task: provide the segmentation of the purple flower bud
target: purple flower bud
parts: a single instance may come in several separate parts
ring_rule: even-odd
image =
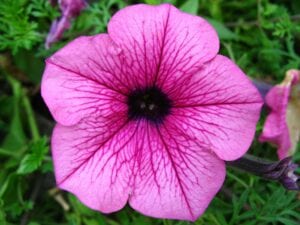
[[[276,162],[272,162],[259,158],[249,155],[244,155],[243,157],[235,161],[227,162],[228,165],[248,172],[254,174],[263,178],[280,182],[286,189],[291,190],[300,190],[299,180],[300,178],[295,172],[298,167],[298,165],[292,162],[292,157],[288,157]]]
[[[52,24],[50,30],[50,31],[46,39],[45,47],[48,48],[50,47],[52,43],[57,42],[62,36],[64,31],[70,27],[70,23],[72,18],[74,18],[79,15],[80,11],[86,6],[86,2],[83,0],[59,0],[58,2],[62,13],[62,17],[60,19],[56,19]],[[51,5],[55,5],[56,2],[54,0],[50,0]]]
[[[75,17],[79,15],[81,11],[86,5],[86,4],[85,0],[59,0],[58,3],[59,1],[60,8],[62,12],[63,16],[70,17]]]
[[[70,25],[70,21],[65,17],[62,17],[62,18],[58,20],[59,19],[54,20],[51,26],[50,31],[46,39],[46,43],[45,46],[47,49],[50,48],[51,44],[58,41],[62,36],[65,29],[68,29]]]
[[[300,176],[299,176],[294,173],[295,171],[298,167],[298,165],[293,163],[290,160],[285,166],[285,170],[280,177],[280,181],[286,189],[291,190],[300,190],[300,185],[299,180],[300,182]],[[289,159],[292,157],[289,157],[285,159]]]
[[[49,0],[50,3],[53,7],[56,6],[57,2],[57,0]]]

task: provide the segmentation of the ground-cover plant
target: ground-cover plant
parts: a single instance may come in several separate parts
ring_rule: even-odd
[[[101,1],[88,1],[88,5],[71,24],[70,29],[65,31],[60,41],[54,44],[47,51],[44,47],[45,40],[53,20],[60,16],[58,6],[53,8],[48,1],[38,0],[5,0],[0,2],[0,63],[1,67],[0,88],[0,136],[1,140],[0,155],[0,224],[142,224],[188,224],[190,222],[153,219],[135,212],[128,206],[120,212],[107,215],[88,209],[72,195],[55,189],[51,157],[49,151],[49,139],[54,123],[39,94],[41,77],[44,66],[44,59],[78,36],[105,33],[108,20],[117,11],[127,5],[137,3],[138,1],[105,0]],[[168,1],[189,13],[199,15],[208,19],[218,32],[221,42],[221,53],[228,56],[250,76],[274,84],[282,82],[286,70],[300,67],[299,47],[299,22],[300,4],[296,1],[276,3],[252,0],[242,1],[174,1]],[[275,182],[268,182],[258,177],[229,168],[226,173],[227,177],[225,183],[206,211],[194,224],[298,224],[300,219],[299,209],[300,205],[297,193],[288,191]],[[261,144],[255,140],[249,153],[269,159],[277,160],[276,149],[267,143]],[[257,136],[261,134],[264,118],[257,126]],[[300,161],[299,151],[295,152],[294,161]],[[145,3],[157,4],[161,2],[153,0]]]

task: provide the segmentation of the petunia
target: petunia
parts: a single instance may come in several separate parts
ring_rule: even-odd
[[[196,220],[204,211],[223,183],[225,176],[225,160],[234,160],[240,157],[248,150],[253,138],[262,103],[259,93],[242,71],[230,59],[217,54],[219,50],[219,41],[215,30],[204,19],[181,12],[171,5],[151,6],[140,4],[127,7],[116,13],[108,23],[108,34],[81,37],[76,39],[47,59],[42,84],[42,95],[57,123],[52,135],[52,150],[56,180],[58,187],[73,193],[85,204],[91,208],[106,213],[120,210],[128,202],[131,207],[142,213],[153,217],[192,220]]]
[[[80,11],[84,8],[86,4],[86,0],[58,0],[59,5],[62,12],[62,17],[53,21],[51,26],[50,31],[46,39],[46,45],[45,43],[46,48],[48,48],[54,43],[58,41],[62,36],[64,31],[70,27],[70,25],[71,19],[79,15]],[[51,5],[55,5],[55,1],[54,0],[50,0]]]
[[[279,148],[277,153],[280,159],[282,159],[293,154],[296,150],[300,135],[300,100],[300,71],[298,70],[292,69],[287,72],[284,81],[280,84],[275,86],[270,90],[266,96],[266,105],[270,108],[270,112],[263,127],[263,131],[260,137],[260,141],[264,142],[266,141],[270,142],[274,144]]]

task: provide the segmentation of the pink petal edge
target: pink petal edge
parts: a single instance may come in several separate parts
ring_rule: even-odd
[[[298,70],[292,69],[287,71],[284,81],[282,83],[275,86],[269,91],[266,97],[266,105],[270,108],[270,112],[266,119],[263,129],[263,131],[259,138],[260,142],[269,142],[277,146],[278,150],[277,152],[279,159],[282,159],[289,156],[291,148],[296,144],[292,143],[291,136],[290,132],[294,124],[289,124],[289,120],[287,117],[289,112],[288,111],[291,93],[293,86],[298,84],[300,79],[300,71]]]
[[[169,94],[175,101],[173,116],[179,127],[184,127],[189,135],[194,137],[198,140],[199,144],[216,153],[222,160],[234,160],[239,158],[246,153],[250,146],[254,137],[256,129],[256,124],[260,116],[260,111],[263,104],[263,101],[258,91],[244,73],[231,60],[224,56],[218,55],[213,59],[204,65],[202,70],[192,76],[183,78],[169,83],[170,87],[178,85],[180,89],[173,88]]]

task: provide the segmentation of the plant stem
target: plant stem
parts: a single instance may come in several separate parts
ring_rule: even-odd
[[[40,137],[39,130],[37,124],[33,110],[29,99],[24,90],[23,93],[23,102],[26,113],[28,117],[28,120],[29,126],[33,140],[36,141],[41,138]]]

